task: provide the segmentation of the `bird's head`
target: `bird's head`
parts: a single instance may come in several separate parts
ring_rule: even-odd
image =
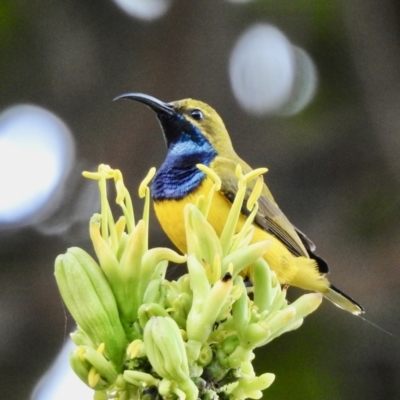
[[[124,98],[138,101],[146,105],[155,112],[162,128],[167,145],[169,149],[178,144],[187,143],[196,146],[201,146],[204,142],[208,142],[218,155],[225,155],[230,154],[233,150],[229,135],[221,118],[213,108],[199,100],[187,99],[165,103],[149,95],[138,93],[128,93],[117,97],[116,99]]]

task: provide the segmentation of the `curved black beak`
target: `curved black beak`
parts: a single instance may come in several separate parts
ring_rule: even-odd
[[[112,100],[127,99],[134,100],[143,103],[159,115],[168,115],[173,116],[176,112],[173,107],[169,104],[161,101],[151,96],[145,94],[139,93],[128,93],[120,95]]]

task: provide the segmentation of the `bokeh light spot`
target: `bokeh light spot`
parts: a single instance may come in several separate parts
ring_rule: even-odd
[[[75,347],[74,343],[70,340],[68,340],[52,365],[35,387],[30,400],[68,400],[72,398],[80,400],[93,398],[93,390],[84,384],[75,374],[69,364],[69,354]]]
[[[57,187],[69,172],[74,159],[74,145],[72,137],[67,127],[60,119],[50,112],[40,107],[29,105],[19,105],[4,111],[0,116],[0,225],[26,225],[38,221],[52,210],[55,205],[51,205],[51,197]]]
[[[241,107],[250,113],[257,115],[270,114],[291,114],[299,111],[308,104],[315,92],[316,80],[316,71],[311,60],[303,50],[293,46],[282,32],[275,27],[267,24],[257,24],[245,31],[237,42],[232,52],[230,60],[229,71],[232,89],[235,96]]]
[[[125,12],[129,15],[141,19],[150,21],[161,17],[167,12],[170,7],[170,0],[114,0],[117,5]]]
[[[313,99],[316,92],[318,80],[317,77],[317,70],[311,58],[303,49],[296,46],[292,46],[295,60],[295,78],[293,84],[291,95],[287,102],[278,113],[282,115],[293,115],[299,112],[307,106],[311,101]]]

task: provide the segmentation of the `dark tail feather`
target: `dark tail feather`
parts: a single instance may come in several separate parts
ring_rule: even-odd
[[[327,293],[323,293],[323,296],[337,306],[353,314],[358,315],[364,313],[364,308],[354,300],[345,294],[335,287],[331,285]]]

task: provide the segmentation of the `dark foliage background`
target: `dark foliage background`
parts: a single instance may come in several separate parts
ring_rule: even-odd
[[[35,0],[0,0],[0,108],[4,109],[19,102],[42,105],[62,118],[74,134],[78,160],[73,180],[79,180],[81,168],[95,168],[101,161],[123,171],[127,185],[134,191],[150,167],[160,165],[166,151],[155,117],[142,106],[127,102],[115,103],[111,101],[116,95],[130,91],[149,93],[166,101],[189,97],[198,98],[214,106],[222,116],[242,157],[255,166],[269,166],[268,184],[276,199],[289,218],[316,242],[320,253],[332,266],[331,281],[358,300],[367,310],[366,317],[398,336],[400,331],[399,303],[400,215],[400,2],[393,0],[314,1],[310,0],[260,0],[241,5],[215,0],[193,1],[175,0],[164,17],[150,23],[129,17],[110,0]],[[257,354],[257,370],[276,373],[277,379],[264,397],[274,399],[319,399],[400,399],[400,346],[398,341],[361,320],[343,312],[325,302],[317,312],[308,318],[301,330],[282,337]],[[1,397],[11,400],[28,398],[35,383],[49,366],[64,342],[67,330],[74,325],[62,306],[53,275],[53,260],[71,244],[89,248],[86,225],[64,235],[43,235],[33,227],[0,230],[0,377]],[[240,33],[253,22],[269,22],[282,30],[293,43],[305,49],[311,56],[318,70],[319,85],[316,97],[307,109],[293,117],[254,117],[242,111],[232,95],[227,68],[230,52]],[[151,245],[166,245],[168,241],[153,218]],[[1,187],[0,197],[13,188]]]

